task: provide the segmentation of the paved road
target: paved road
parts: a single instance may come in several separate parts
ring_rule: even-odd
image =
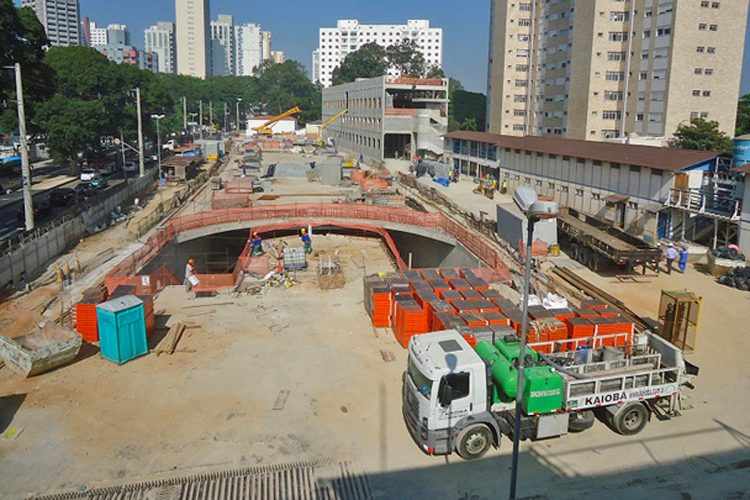
[[[72,177],[70,181],[52,188],[44,189],[37,189],[33,188],[45,180],[61,175],[65,169],[58,166],[49,165],[42,170],[35,169],[35,173],[44,172],[40,175],[35,175],[32,187],[33,199],[37,212],[35,218],[35,225],[39,226],[51,222],[57,217],[61,216],[63,207],[49,207],[49,194],[59,187],[74,188],[82,182]],[[19,233],[19,227],[24,224],[19,218],[19,212],[23,210],[23,193],[18,189],[10,193],[0,195],[0,242],[13,237]],[[109,185],[105,191],[114,189],[125,181],[124,174],[120,172],[108,177]],[[150,168],[154,163],[146,161],[146,167]],[[5,187],[4,179],[0,179],[0,183]],[[128,174],[131,179],[138,174]]]

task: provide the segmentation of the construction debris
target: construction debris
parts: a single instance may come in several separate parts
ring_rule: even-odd
[[[338,251],[332,256],[321,256],[318,265],[317,273],[318,283],[321,290],[339,289],[344,287],[345,283],[345,278],[338,256]]]
[[[163,353],[174,354],[177,346],[186,328],[184,324],[180,322],[178,322],[170,328],[168,332],[154,351],[158,357]]]

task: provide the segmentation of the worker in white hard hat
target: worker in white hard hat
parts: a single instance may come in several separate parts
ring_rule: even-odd
[[[666,264],[667,268],[666,270],[667,274],[671,274],[673,266],[674,261],[678,258],[678,253],[673,243],[670,242],[665,252]]]

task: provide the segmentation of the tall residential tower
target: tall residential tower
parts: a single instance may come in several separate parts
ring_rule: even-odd
[[[507,135],[560,135],[575,139],[598,140],[639,136],[670,137],[679,125],[697,117],[718,121],[721,130],[732,136],[734,132],[749,0],[570,0],[513,2],[505,0],[492,0],[488,76],[488,131]]]
[[[368,25],[360,24],[358,20],[338,20],[336,28],[320,28],[317,55],[313,54],[314,61],[318,62],[317,66],[313,63],[313,81],[318,81],[325,87],[331,86],[332,71],[345,59],[346,55],[357,50],[363,45],[373,42],[383,47],[399,43],[405,40],[413,40],[423,55],[428,66],[442,67],[442,29],[431,27],[429,20],[408,20],[406,25]],[[389,74],[396,75],[395,70],[390,70]]]
[[[82,40],[81,31],[81,22],[79,4],[78,0],[22,0],[22,7],[31,7],[35,12],[40,22],[44,27],[48,38],[53,46],[65,46],[80,45]]]
[[[211,74],[211,51],[209,5],[209,0],[175,0],[176,22],[177,73],[187,75],[204,79]]]
[[[176,73],[176,67],[175,25],[171,22],[159,22],[145,30],[144,45],[145,52],[156,54],[158,62],[158,71],[162,73]]]

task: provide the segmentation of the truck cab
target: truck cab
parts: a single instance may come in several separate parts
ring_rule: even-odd
[[[424,452],[428,454],[450,454],[453,450],[453,443],[461,429],[474,422],[493,419],[489,413],[485,369],[485,364],[461,335],[455,329],[442,332],[413,336],[409,344],[408,368],[403,377],[403,413],[410,434]]]

